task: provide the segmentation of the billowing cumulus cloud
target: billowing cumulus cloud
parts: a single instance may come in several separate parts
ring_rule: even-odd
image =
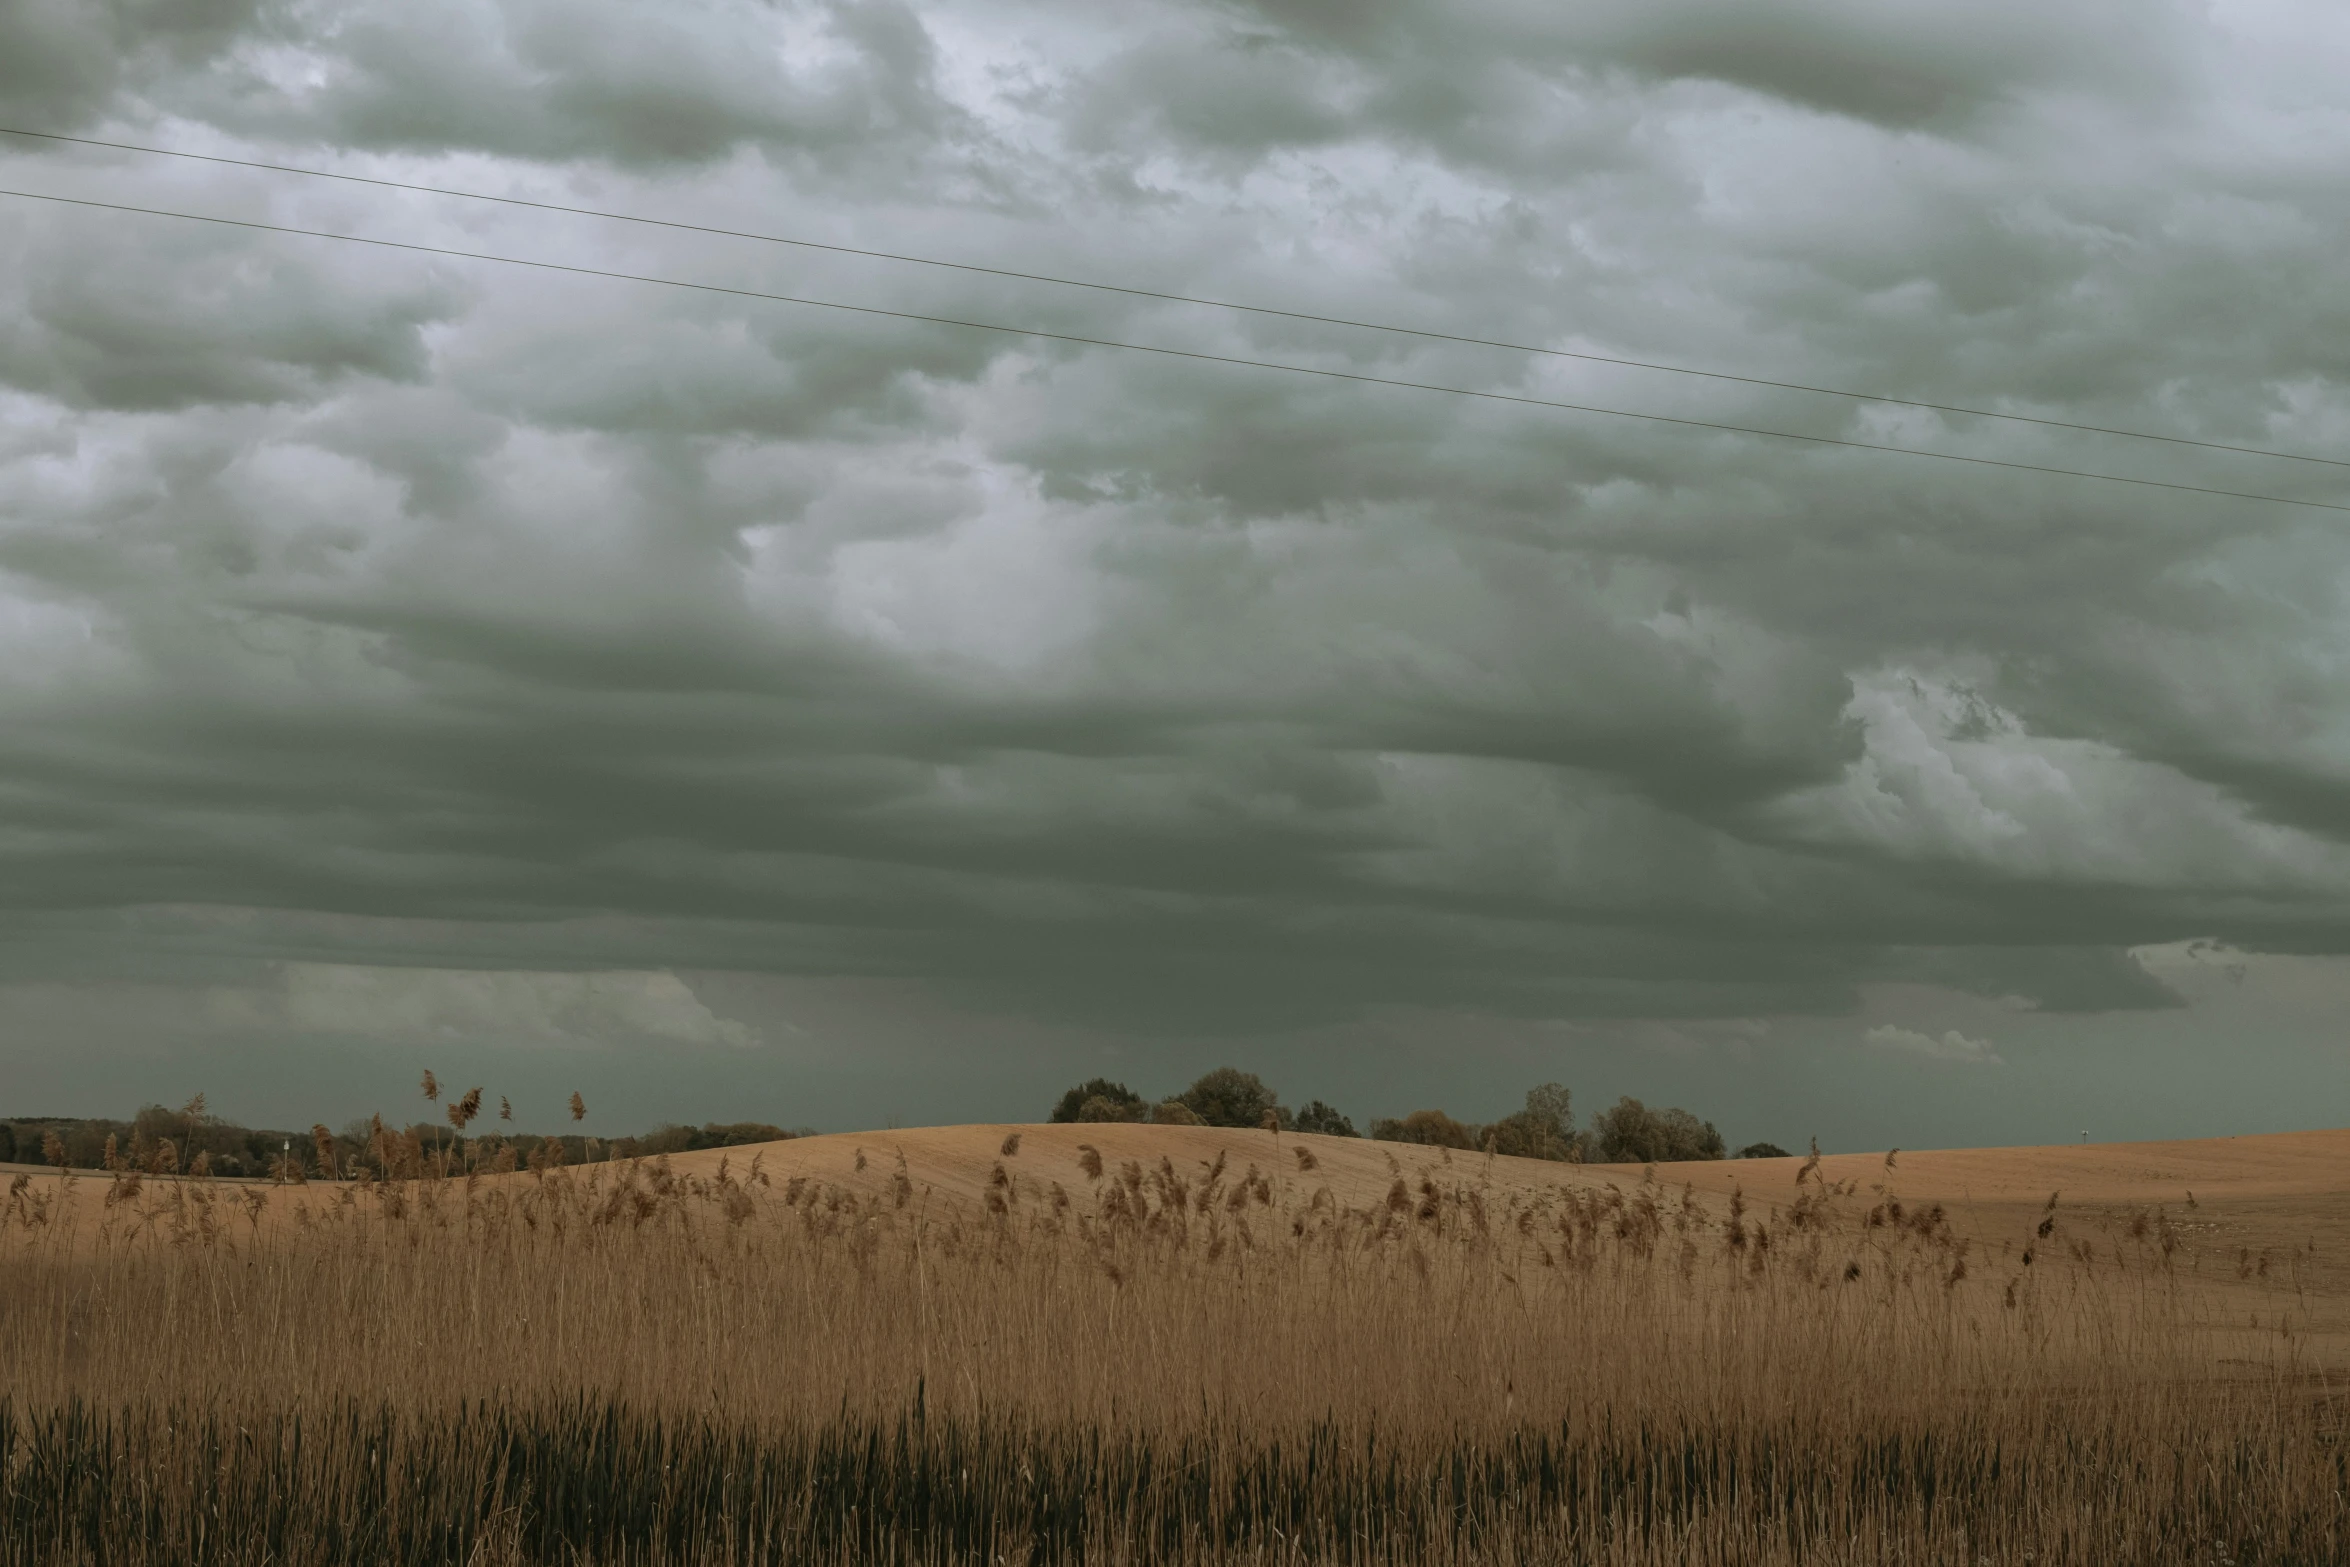
[[[2048,1019],[2205,1006],[2169,953],[2197,940],[2323,958],[2350,930],[2350,554],[2334,513],[1515,405],[0,197],[0,980],[188,984],[286,1037],[773,1043],[674,973],[885,988],[895,1031],[1026,1028],[1064,1053],[1278,1036],[1368,1052],[1397,1017],[1641,1042],[1738,1038],[1758,1061],[1889,984],[2031,1006]],[[0,124],[144,142],[1784,381],[2326,457],[2350,451],[2350,292],[2343,283],[2350,30],[2326,7],[1763,4],[960,4],[327,4],[34,7],[0,17]],[[0,137],[0,185],[1578,404],[2341,504],[2346,470],[93,148]],[[1973,1032],[1884,1023],[1867,1058],[1999,1059]]]
[[[667,1044],[748,1046],[756,1037],[742,1023],[715,1015],[676,975],[665,972],[563,973],[394,968],[343,964],[296,963],[285,965],[277,993],[223,993],[214,1002],[240,1021],[262,1021],[302,1030],[441,1044],[477,1040],[563,1045],[620,1040]]]
[[[1869,1029],[1865,1037],[1868,1044],[1881,1050],[1936,1061],[1976,1065],[2001,1065],[2001,1058],[1988,1040],[1969,1037],[1956,1029],[1947,1030],[1938,1036],[1896,1025],[1881,1025]]]

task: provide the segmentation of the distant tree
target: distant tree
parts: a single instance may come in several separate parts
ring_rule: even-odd
[[[1651,1163],[1722,1159],[1727,1145],[1712,1124],[1676,1107],[1653,1111],[1636,1098],[1626,1097],[1594,1120],[1589,1137],[1600,1163]]]
[[[1294,1130],[1305,1133],[1355,1138],[1358,1134],[1350,1119],[1323,1101],[1316,1099],[1310,1101],[1295,1113]]]
[[[1279,1113],[1277,1096],[1257,1075],[1229,1067],[1222,1067],[1206,1073],[1179,1097],[1204,1125],[1253,1128],[1262,1127],[1267,1110]],[[1289,1125],[1289,1117],[1281,1116],[1278,1124]]]
[[[1162,1102],[1153,1108],[1150,1118],[1152,1125],[1186,1125],[1195,1126],[1207,1124],[1200,1115],[1181,1099],[1170,1099]]]
[[[6,1123],[0,1123],[0,1163],[8,1163],[15,1162],[17,1155],[17,1141],[14,1127]]]
[[[768,1123],[738,1122],[734,1123],[705,1123],[700,1129],[703,1147],[734,1147],[788,1140],[794,1135],[785,1129]]]
[[[664,1124],[645,1135],[617,1140],[613,1149],[616,1158],[649,1157],[665,1154],[788,1140],[792,1134],[780,1127],[764,1123],[744,1122],[722,1124],[709,1122],[700,1127]]]
[[[102,1150],[104,1137],[117,1128],[121,1123],[97,1121],[57,1122],[57,1136],[60,1144],[66,1151],[66,1162],[69,1167],[91,1169],[102,1167]]]
[[[1481,1144],[1502,1155],[1569,1162],[1579,1156],[1573,1129],[1570,1092],[1562,1085],[1548,1082],[1527,1092],[1525,1108],[1485,1128]]]
[[[1389,1118],[1374,1121],[1370,1135],[1374,1140],[1471,1150],[1479,1146],[1479,1128],[1459,1122],[1441,1110],[1424,1109],[1413,1112],[1399,1120]]]
[[[138,1108],[132,1124],[133,1134],[130,1140],[134,1146],[141,1147],[181,1134],[185,1122],[178,1113],[160,1105],[151,1103]]]
[[[1061,1096],[1048,1118],[1055,1123],[1071,1123],[1083,1120],[1140,1120],[1146,1107],[1145,1100],[1122,1083],[1098,1077],[1071,1088]],[[1122,1107],[1131,1113],[1087,1116],[1083,1113],[1090,1102],[1099,1100],[1112,1107]]]
[[[1742,1147],[1735,1156],[1741,1159],[1762,1158],[1779,1158],[1790,1157],[1788,1151],[1771,1142],[1757,1142]]]
[[[1078,1114],[1077,1121],[1087,1123],[1116,1122],[1138,1122],[1147,1118],[1149,1107],[1138,1097],[1132,1100],[1115,1100],[1097,1095],[1087,1099]]]

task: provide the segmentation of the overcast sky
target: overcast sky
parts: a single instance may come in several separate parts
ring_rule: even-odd
[[[6,197],[0,199],[0,1113],[116,1113],[205,1090],[226,1114],[301,1124],[405,1107],[423,1066],[550,1120],[577,1086],[602,1130],[742,1116],[829,1128],[1039,1116],[1066,1082],[1101,1071],[1157,1095],[1226,1060],[1365,1118],[1431,1104],[1483,1119],[1541,1080],[1687,1105],[1742,1140],[1852,1147],[2235,1133],[2350,1121],[2350,515],[1390,388]],[[1233,0],[1225,4],[38,0],[0,8],[0,122],[2121,429],[2350,460],[2350,12],[2325,0],[1676,0]],[[2346,504],[2350,470],[1387,334],[166,158],[0,137],[4,186],[1449,386]]]

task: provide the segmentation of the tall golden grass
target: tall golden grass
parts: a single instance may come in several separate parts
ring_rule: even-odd
[[[355,1182],[268,1188],[122,1170],[108,1182],[19,1179],[0,1224],[0,1560],[122,1562],[1242,1561],[1668,1563],[2308,1563],[2350,1560],[2350,1478],[2333,1382],[2294,1334],[2294,1282],[2280,1266],[2251,1322],[2212,1323],[2159,1221],[2119,1238],[2076,1230],[2062,1208],[1997,1245],[1957,1236],[1940,1210],[1810,1181],[1778,1203],[1717,1209],[1649,1181],[1526,1192],[1486,1184],[1478,1162],[1400,1170],[1382,1201],[1350,1207],[1269,1138],[1263,1164],[1104,1161],[1089,1149],[1059,1170],[1005,1152],[980,1202],[948,1203],[898,1172],[877,1194],[768,1175],[757,1157],[696,1176],[653,1163],[433,1177],[413,1161]]]

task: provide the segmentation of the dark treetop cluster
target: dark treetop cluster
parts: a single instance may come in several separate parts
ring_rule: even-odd
[[[1374,1140],[1444,1147],[1558,1161],[1624,1163],[1725,1158],[1726,1142],[1714,1125],[1680,1108],[1652,1108],[1628,1096],[1576,1131],[1570,1090],[1555,1082],[1528,1090],[1523,1108],[1488,1124],[1465,1122],[1440,1109],[1418,1109],[1400,1118],[1372,1120],[1368,1135]],[[1222,1066],[1202,1076],[1178,1095],[1152,1102],[1123,1083],[1096,1077],[1072,1087],[1058,1099],[1049,1118],[1055,1122],[1137,1122],[1273,1129],[1352,1137],[1360,1135],[1350,1118],[1317,1098],[1292,1111],[1257,1074]],[[1772,1143],[1756,1143],[1739,1150],[1739,1157],[1784,1157],[1786,1151]]]

